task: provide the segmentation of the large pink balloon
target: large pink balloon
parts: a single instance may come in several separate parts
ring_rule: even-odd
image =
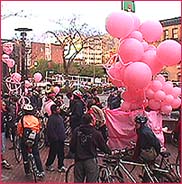
[[[144,53],[144,49],[143,46],[141,42],[133,38],[129,38],[127,39],[126,39],[120,44],[119,48],[118,53],[120,56],[123,62],[125,63],[137,61],[141,61],[140,60],[142,57]]]
[[[145,63],[139,62],[134,62],[127,66],[124,72],[124,82],[126,86],[142,89],[146,87],[148,85],[152,78],[152,73],[150,69]]]
[[[138,41],[142,42],[143,41],[143,37],[141,33],[138,31],[134,31],[128,36],[131,38],[137,39]]]
[[[166,40],[162,42],[158,45],[157,50],[157,52],[156,53],[162,63],[167,66],[172,66],[178,64],[181,60],[181,46],[177,41],[171,40]]]
[[[134,21],[131,15],[128,13],[124,11],[119,11],[121,12],[114,12],[109,15],[106,20],[106,29],[109,34],[114,37],[119,38],[123,38],[127,36],[133,31],[134,27]]]
[[[175,98],[171,95],[166,95],[165,99],[164,100],[165,105],[166,104],[170,104],[168,105],[172,104],[172,103],[174,99]]]
[[[160,72],[163,67],[163,63],[162,65],[156,55],[156,51],[153,49],[151,50],[149,50],[145,51],[141,60],[142,61],[147,64],[150,68],[152,72],[153,76],[154,75],[159,72]]]
[[[42,79],[42,74],[37,72],[38,73],[35,73],[33,77],[35,82],[36,82],[36,83],[41,81]]]
[[[148,20],[150,21],[146,21],[142,23],[139,29],[139,31],[143,34],[143,38],[148,42],[154,42],[160,39],[161,36],[163,32],[163,30],[162,26],[159,21],[152,21]]]
[[[141,22],[140,24],[140,20],[139,17],[134,13],[130,12],[128,13],[132,16],[134,23],[134,29],[132,30],[138,30],[140,26]]]

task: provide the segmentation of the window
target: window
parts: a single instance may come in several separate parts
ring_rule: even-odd
[[[177,39],[178,37],[178,28],[173,28],[172,31],[172,38]]]
[[[164,40],[169,39],[169,30],[164,30]]]

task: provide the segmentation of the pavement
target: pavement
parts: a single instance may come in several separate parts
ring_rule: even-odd
[[[1,181],[4,183],[15,183],[13,182],[19,183],[21,182],[30,183],[34,182],[32,177],[25,177],[23,166],[23,162],[17,163],[14,156],[14,151],[12,150],[8,150],[9,146],[10,148],[12,144],[8,139],[7,141],[7,151],[5,156],[9,163],[13,165],[13,168],[10,170],[2,169],[2,174]],[[59,173],[59,172],[55,170],[56,171],[52,172],[45,171],[46,177],[45,175],[44,179],[38,181],[38,183],[51,182],[61,183],[65,181],[65,173]],[[177,154],[177,149],[178,148],[174,147],[170,142],[166,144],[167,152],[168,150],[171,154],[171,155],[170,159],[171,163],[175,163],[175,161]],[[41,159],[44,167],[45,169],[45,164],[48,154],[48,147],[44,147],[44,148],[40,150]],[[64,163],[67,168],[74,162],[72,159],[65,159]],[[56,170],[57,167],[57,161],[56,159],[53,165]],[[65,155],[68,151],[68,149],[66,146],[65,149]]]

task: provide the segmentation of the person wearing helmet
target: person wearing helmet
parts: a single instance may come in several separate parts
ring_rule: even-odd
[[[139,158],[145,161],[151,161],[155,160],[158,155],[159,155],[161,147],[160,142],[153,132],[152,131],[146,124],[148,120],[148,118],[142,115],[137,115],[135,118],[135,124],[137,136],[137,140],[135,150],[134,158]]]
[[[73,90],[73,99],[72,103],[71,112],[70,123],[72,131],[72,133],[74,129],[79,126],[81,122],[81,118],[84,113],[85,107],[85,105],[82,99],[82,94],[79,90],[75,90],[74,92]]]
[[[37,177],[42,177],[44,176],[44,172],[41,161],[38,146],[38,142],[40,134],[41,124],[37,118],[33,115],[34,113],[34,109],[32,105],[30,104],[25,104],[23,107],[23,115],[19,121],[17,127],[17,132],[20,137],[20,144],[22,152],[24,166],[24,170],[27,177],[30,173],[30,166],[29,166],[27,161],[28,159],[28,155],[26,141],[25,143],[24,136],[25,130],[30,130],[28,131],[32,132],[36,133],[35,139],[33,144],[32,147],[32,152],[34,157],[38,172],[37,173]]]

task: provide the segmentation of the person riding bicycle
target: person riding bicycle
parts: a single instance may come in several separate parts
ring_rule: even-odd
[[[24,169],[26,176],[30,175],[30,166],[28,160],[28,154],[27,145],[25,139],[25,131],[29,130],[31,132],[35,132],[36,134],[34,142],[32,146],[32,151],[35,161],[38,172],[37,173],[37,177],[42,177],[45,175],[44,172],[42,165],[42,163],[40,157],[38,146],[39,135],[41,127],[41,124],[37,118],[33,115],[34,113],[34,109],[32,105],[30,104],[25,104],[22,109],[24,114],[23,115],[21,119],[19,120],[17,128],[17,132],[20,137],[20,144],[22,152],[24,167]]]
[[[137,140],[135,149],[134,158],[140,158],[145,161],[151,161],[155,160],[158,155],[159,155],[161,147],[160,143],[158,139],[152,131],[146,124],[148,120],[148,118],[144,116],[140,115],[137,115],[135,118],[135,124],[137,136]]]

